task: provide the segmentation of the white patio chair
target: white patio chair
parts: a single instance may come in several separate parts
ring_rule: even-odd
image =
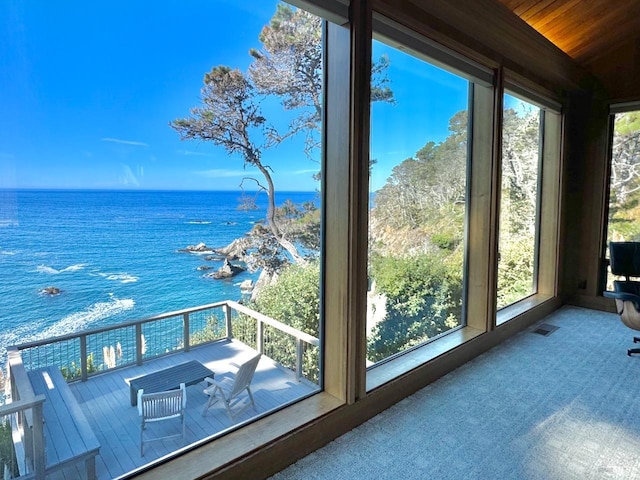
[[[222,401],[231,420],[251,406],[256,410],[254,399],[250,387],[251,382],[260,359],[261,354],[259,353],[248,360],[241,365],[237,366],[238,370],[233,377],[225,377],[219,381],[208,377],[204,380],[211,385],[203,391],[210,396],[202,414],[204,416],[211,405],[217,401],[219,396]],[[250,402],[234,412],[231,408],[243,399],[241,396],[246,389]]]
[[[140,455],[143,456],[143,445],[145,441],[148,442],[162,439],[179,438],[184,438],[185,434],[185,419],[184,414],[187,398],[185,384],[181,382],[180,389],[153,393],[145,394],[143,389],[138,390],[138,411],[141,418],[140,447]],[[180,418],[182,429],[181,433],[172,434],[164,436],[159,436],[151,439],[145,440],[144,435],[145,428],[147,423],[173,419]]]

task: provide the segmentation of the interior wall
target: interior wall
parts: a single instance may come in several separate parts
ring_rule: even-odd
[[[564,196],[562,208],[564,213],[563,237],[561,249],[563,253],[563,264],[561,282],[561,292],[565,302],[580,306],[610,311],[614,311],[613,300],[603,298],[599,293],[600,256],[603,239],[603,232],[608,164],[608,105],[597,93],[584,91],[572,91],[568,97],[565,107],[565,161]]]

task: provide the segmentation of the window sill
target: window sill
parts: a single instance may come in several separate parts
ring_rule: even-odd
[[[467,326],[458,329],[439,338],[423,346],[401,355],[394,359],[371,368],[367,371],[366,380],[366,390],[368,392],[417,367],[426,363],[484,333],[484,331]]]
[[[496,326],[499,326],[507,322],[516,318],[534,308],[554,298],[552,295],[535,294],[499,310],[496,315]]]
[[[163,463],[152,468],[134,473],[123,478],[149,479],[166,478],[192,479],[213,477],[223,468],[252,454],[258,449],[266,446],[287,434],[325,415],[343,405],[342,401],[325,392],[321,392],[215,440],[211,441],[174,458],[169,458]]]

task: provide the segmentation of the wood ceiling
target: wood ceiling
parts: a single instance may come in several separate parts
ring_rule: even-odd
[[[600,58],[631,39],[637,38],[640,32],[640,0],[498,0],[541,34],[579,63],[585,66]]]

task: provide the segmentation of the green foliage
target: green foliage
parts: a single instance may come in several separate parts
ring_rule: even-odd
[[[455,238],[452,234],[444,232],[440,233],[435,233],[431,235],[430,239],[432,243],[441,249],[446,250],[454,250],[458,243],[459,243],[459,239]]]
[[[391,175],[384,186],[376,194],[376,205],[374,215],[382,224],[397,229],[406,227],[412,229],[435,223],[451,214],[452,207],[463,205],[466,197],[466,178],[465,174],[467,159],[467,111],[457,112],[450,120],[449,125],[450,135],[442,142],[438,144],[430,141],[416,153],[415,158],[409,158],[394,167]]]
[[[534,249],[535,247],[533,237],[524,235],[517,236],[501,237],[498,267],[498,279],[497,308],[501,308],[507,306],[532,294],[533,290],[535,253]]]
[[[82,377],[82,368],[73,360],[69,366],[61,366],[60,368],[62,375],[66,381],[74,380]],[[87,356],[87,374],[96,373],[101,369],[95,365],[93,352]]]
[[[226,337],[226,321],[224,317],[213,314],[206,317],[206,324],[204,328],[190,335],[190,345],[198,345],[220,339]]]
[[[608,236],[608,241],[640,241],[640,205],[640,111],[620,113],[615,116],[615,124],[613,140],[611,164]]]
[[[320,313],[320,270],[318,262],[311,262],[305,265],[291,265],[284,269],[275,282],[263,288],[251,308],[272,318],[315,337],[319,337]],[[285,366],[295,370],[296,360],[296,344],[290,335],[282,333],[270,327],[265,327],[265,353]],[[303,371],[307,379],[317,383],[319,379],[319,349],[305,344],[303,364]]]
[[[0,420],[0,472],[3,468],[3,465],[7,465],[14,478],[18,477],[19,473],[12,438],[11,423],[7,420]]]
[[[372,258],[370,275],[376,283],[377,291],[387,296],[386,317],[374,327],[368,341],[368,358],[373,361],[377,361],[421,343],[459,324],[462,304],[462,287],[461,268],[443,261],[441,255],[424,254],[404,257],[376,256]]]

